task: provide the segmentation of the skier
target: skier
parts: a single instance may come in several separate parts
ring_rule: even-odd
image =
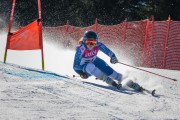
[[[118,62],[118,60],[114,52],[113,52],[101,42],[98,41],[98,36],[95,32],[90,30],[85,32],[83,37],[80,39],[79,44],[80,44],[76,49],[76,51],[74,59],[74,63],[73,67],[76,73],[79,74],[82,79],[86,79],[92,75],[99,79],[104,81],[105,82],[109,85],[116,87],[117,89],[121,89],[122,85],[121,83],[123,79],[124,79],[122,74],[120,73],[119,73],[113,69],[103,60],[97,56],[97,54],[99,50],[106,54],[106,55],[110,57],[110,61],[113,65],[114,64]],[[133,83],[131,82],[128,84],[131,85],[130,87],[135,89],[136,87],[136,90],[140,89],[140,86],[135,84],[131,84]],[[113,81],[116,80],[117,82]]]

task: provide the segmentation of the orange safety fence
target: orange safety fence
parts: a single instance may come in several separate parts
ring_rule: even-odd
[[[170,20],[164,21],[146,20],[131,22],[123,21],[125,22],[115,25],[108,25],[110,26],[98,24],[97,21],[92,26],[86,27],[80,27],[72,26],[67,23],[67,24],[63,26],[53,27],[43,27],[43,33],[45,37],[51,37],[51,40],[58,42],[62,44],[66,47],[72,48],[74,49],[78,45],[78,41],[83,35],[86,30],[93,30],[97,32],[99,37],[99,41],[101,41],[107,45],[108,47],[112,48],[115,53],[119,53],[119,58],[126,57],[132,60],[136,66],[143,67],[147,67],[160,68],[167,69],[180,70],[180,21],[174,21]]]
[[[168,38],[167,53],[165,60],[166,60],[166,63],[164,67],[167,69],[171,69],[180,70],[180,22],[178,21],[171,21],[170,24],[169,34]]]

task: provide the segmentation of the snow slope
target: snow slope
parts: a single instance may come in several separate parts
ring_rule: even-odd
[[[17,120],[24,120],[28,119],[33,120],[41,119],[54,120],[66,119],[81,120],[107,120],[114,119],[112,120],[125,119],[180,119],[180,109],[179,105],[180,101],[180,85],[179,81],[175,82],[155,76],[149,75],[151,74],[146,74],[146,77],[139,77],[143,80],[136,80],[141,83],[146,87],[150,89],[156,88],[158,93],[161,96],[157,98],[147,94],[136,94],[130,95],[122,93],[117,92],[111,87],[100,81],[90,78],[90,80],[82,80],[69,77],[65,75],[58,74],[51,72],[47,71],[43,71],[26,67],[22,67],[14,64],[5,64],[0,61],[0,119]],[[162,74],[166,74],[166,76],[170,76],[178,79],[180,76],[180,71],[161,70],[155,69],[148,69],[148,70]],[[137,71],[131,71],[130,75],[136,74],[140,76],[141,72]]]
[[[70,77],[75,73],[72,68],[74,55],[75,51],[66,50],[47,42],[45,37],[44,45],[45,65],[46,71],[41,71],[41,56],[40,51],[14,51],[8,50],[7,64],[2,63],[6,40],[6,33],[1,33],[0,40],[1,38],[0,51],[0,120],[62,120],[66,119],[75,120],[103,120],[134,119],[180,119],[180,109],[179,105],[180,101],[180,79],[180,71],[153,69],[142,68],[165,76],[178,79],[178,81],[176,82],[134,69],[119,64],[113,65],[109,63],[109,58],[101,53],[97,54],[105,59],[108,64],[112,66],[116,70],[124,74],[129,73],[129,79],[132,79],[148,89],[156,89],[160,96],[156,98],[144,93],[145,94],[135,94],[131,95],[117,92],[117,91],[103,82],[92,77],[86,80],[82,80]],[[119,58],[121,62],[131,63],[131,61],[124,58]],[[125,80],[123,84],[127,81]]]

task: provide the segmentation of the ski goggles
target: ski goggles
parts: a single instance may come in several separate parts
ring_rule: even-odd
[[[97,41],[93,40],[86,40],[85,44],[86,42],[86,45],[96,45],[97,43]]]

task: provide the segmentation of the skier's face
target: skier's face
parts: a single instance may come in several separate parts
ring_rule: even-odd
[[[97,43],[97,41],[95,40],[86,40],[86,44],[88,48],[88,49],[92,49]]]

